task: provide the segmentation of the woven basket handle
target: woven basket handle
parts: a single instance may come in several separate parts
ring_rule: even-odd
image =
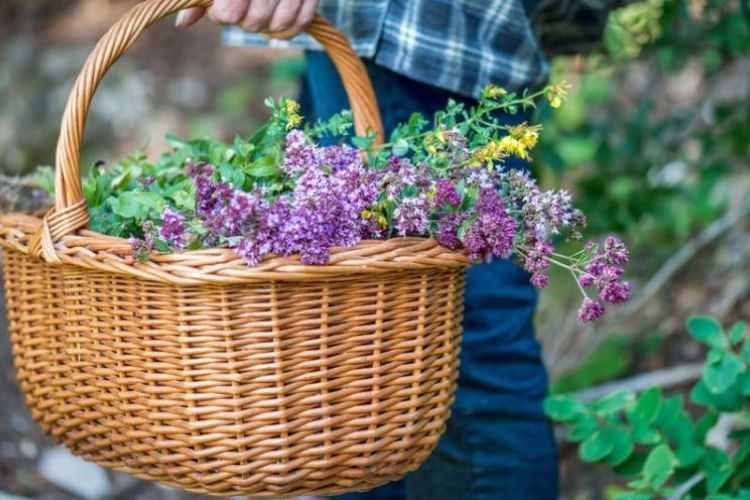
[[[63,117],[61,131],[57,148],[55,189],[55,209],[46,216],[42,227],[31,243],[30,249],[35,255],[42,256],[49,261],[57,261],[52,244],[64,236],[88,225],[89,216],[82,193],[80,165],[80,154],[85,123],[91,101],[98,86],[109,69],[134,43],[143,31],[157,21],[180,10],[192,7],[209,7],[213,0],[147,0],[135,7],[115,24],[99,42],[86,62],[71,92]],[[365,67],[354,52],[345,36],[322,17],[317,15],[306,31],[320,42],[332,59],[341,77],[348,96],[353,113],[355,130],[360,136],[375,131],[379,132],[377,140],[382,141],[383,129],[374,91]]]

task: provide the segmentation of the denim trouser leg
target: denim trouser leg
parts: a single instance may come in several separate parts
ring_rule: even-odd
[[[535,339],[532,319],[536,303],[536,294],[525,272],[508,261],[497,260],[492,263],[475,266],[468,271],[461,372],[452,416],[436,450],[420,469],[408,475],[404,481],[387,485],[367,493],[348,494],[337,498],[359,500],[554,500],[557,496],[557,457],[550,424],[543,415],[541,404],[547,388],[546,372],[541,360],[540,346]],[[428,85],[419,83],[368,62],[368,67],[379,101],[387,134],[398,124],[406,121],[412,112],[420,112],[430,118],[434,112],[444,107],[448,97],[472,105],[471,100]],[[307,56],[307,76],[301,99],[304,114],[309,118],[323,118],[348,107],[348,100],[332,64],[325,54],[310,52]],[[530,119],[526,116],[500,115],[510,124]],[[514,168],[525,168],[523,161],[508,165]]]

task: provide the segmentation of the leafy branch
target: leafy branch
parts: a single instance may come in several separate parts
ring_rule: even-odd
[[[750,388],[750,336],[745,322],[738,322],[726,331],[715,318],[699,316],[690,319],[687,326],[689,335],[709,348],[701,379],[690,392],[690,402],[704,410],[698,419],[686,408],[684,398],[680,395],[665,397],[660,387],[652,387],[637,396],[630,390],[615,391],[595,402],[586,402],[574,396],[560,395],[548,397],[544,408],[551,418],[570,427],[566,440],[579,443],[578,452],[582,460],[608,466],[617,474],[628,479],[626,490],[614,500],[750,500],[750,430],[744,428],[728,434],[731,445],[725,450],[712,444],[709,433],[725,415],[739,413],[737,421],[746,421],[750,414],[746,409]]]

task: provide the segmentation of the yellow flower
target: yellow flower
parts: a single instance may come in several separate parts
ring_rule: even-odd
[[[541,125],[530,126],[525,122],[519,125],[507,127],[509,135],[501,141],[504,148],[509,152],[524,159],[528,159],[528,150],[532,149],[537,145],[541,128]]]
[[[300,107],[299,103],[291,99],[287,99],[284,103],[284,107],[286,112],[287,117],[286,130],[290,130],[299,126],[302,121],[302,117],[298,113]]]
[[[525,127],[521,136],[520,140],[527,148],[531,149],[535,147],[538,142],[539,136],[539,132],[542,126],[535,126],[533,127]]]
[[[500,87],[490,84],[484,89],[483,96],[485,98],[496,98],[501,97],[507,94],[506,90]]]
[[[286,112],[291,115],[291,114],[295,114],[299,111],[300,107],[299,103],[292,99],[286,99],[284,104]]]
[[[378,226],[381,228],[387,228],[388,224],[387,225],[387,220],[384,215],[379,215],[378,218]]]
[[[479,161],[480,163],[489,162],[503,158],[508,156],[508,146],[507,139],[510,137],[503,137],[503,139],[490,141],[489,143],[482,148],[478,149],[473,155],[473,159]]]
[[[433,200],[435,196],[437,188],[435,185],[433,188],[428,191],[427,195],[429,200]]]
[[[365,220],[369,219],[373,214],[371,214],[373,213],[369,210],[366,209],[361,212],[361,218]]]
[[[527,148],[525,144],[520,140],[510,135],[503,137],[500,141],[500,147],[506,152],[514,155],[522,159],[526,159],[528,157]]]
[[[567,90],[571,88],[570,84],[564,81],[559,84],[549,86],[544,90],[551,107],[556,109],[560,107],[567,97]]]

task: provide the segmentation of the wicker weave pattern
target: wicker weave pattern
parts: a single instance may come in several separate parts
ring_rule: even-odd
[[[44,431],[82,457],[113,469],[196,492],[225,496],[281,497],[366,490],[397,478],[418,467],[434,448],[448,418],[456,383],[467,256],[441,248],[434,240],[414,238],[364,242],[350,249],[334,249],[326,266],[303,266],[298,258],[269,258],[250,268],[228,248],[154,255],[148,263],[133,259],[128,241],[87,231],[88,210],[81,196],[79,164],[80,144],[88,106],[102,76],[147,26],[178,8],[210,4],[210,0],[146,0],[117,23],[95,48],[71,93],[58,146],[55,207],[42,217],[18,214],[0,216],[0,232],[10,332],[18,378],[33,416]],[[341,34],[319,18],[310,28],[335,59],[350,97],[358,131],[383,128],[366,71]]]
[[[455,390],[464,272],[453,269],[393,273],[390,277],[341,282],[273,283],[250,285],[183,286],[164,284],[72,266],[48,266],[15,251],[6,251],[4,260],[9,317],[18,377],[34,417],[46,431],[79,455],[113,469],[194,491],[222,495],[282,496],[314,493],[329,494],[370,488],[398,478],[417,467],[430,453],[444,427]]]

